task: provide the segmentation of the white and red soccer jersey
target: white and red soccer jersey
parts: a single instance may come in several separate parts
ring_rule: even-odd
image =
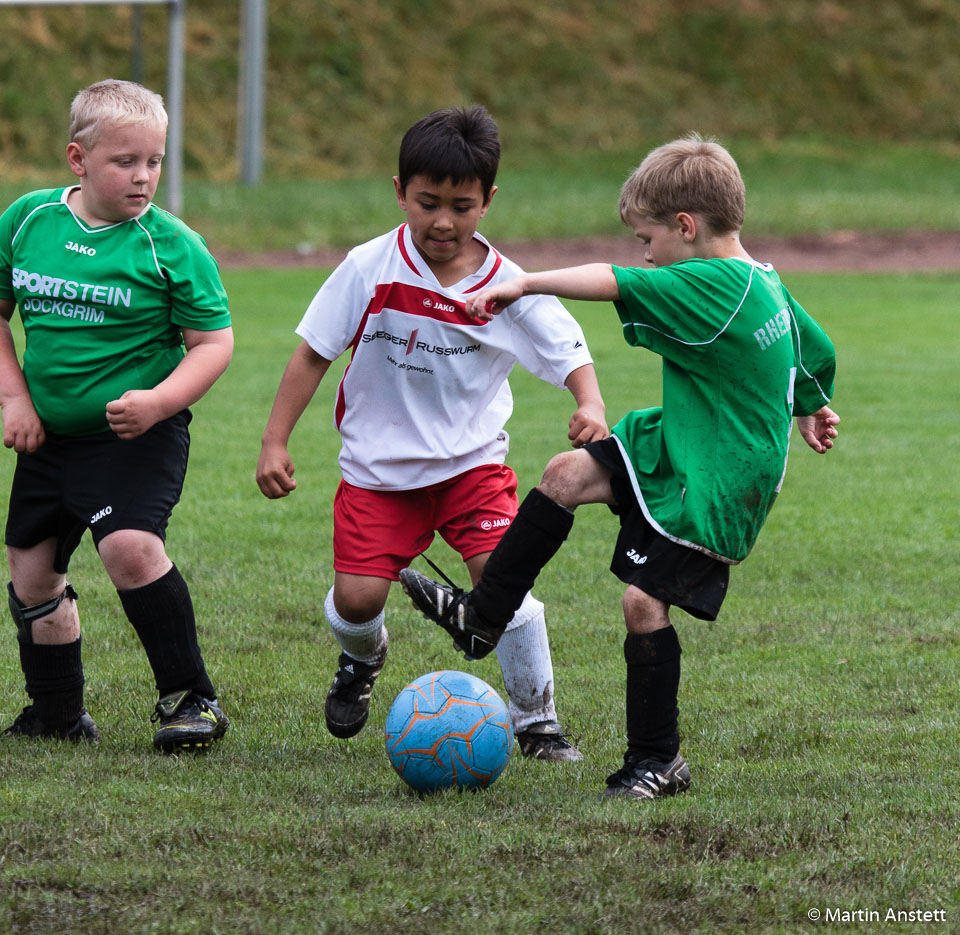
[[[452,287],[442,287],[416,249],[405,225],[353,249],[315,295],[296,331],[317,354],[333,361],[350,347],[352,356],[338,390],[333,420],[343,439],[339,463],[345,480],[359,487],[401,490],[428,486],[482,464],[503,462],[509,445],[504,426],[512,411],[512,397],[507,378],[516,361],[540,379],[562,388],[571,371],[592,362],[581,328],[555,297],[525,296],[510,311],[485,324],[468,317],[464,310],[464,297],[488,284],[517,276],[522,270],[494,250],[481,235],[474,235],[489,248],[481,268]]]

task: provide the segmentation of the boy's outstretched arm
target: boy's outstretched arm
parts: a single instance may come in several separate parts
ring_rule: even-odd
[[[533,273],[526,273],[505,282],[485,288],[469,299],[466,304],[466,314],[488,322],[505,308],[526,294],[546,294],[571,299],[603,301],[614,301],[620,297],[616,279],[609,264],[595,263],[580,266]]]
[[[314,351],[306,342],[302,342],[294,352],[283,374],[266,427],[262,436],[262,445],[256,473],[257,483],[264,496],[271,499],[286,497],[297,487],[293,476],[295,468],[288,451],[289,438],[297,422],[316,391],[331,362]]]
[[[186,353],[174,370],[154,388],[128,390],[118,399],[107,403],[106,416],[109,426],[118,437],[125,440],[137,437],[159,422],[170,417],[201,399],[226,369],[232,356],[233,346],[233,330],[229,327],[210,331],[182,329]]]
[[[796,422],[801,435],[808,445],[815,451],[819,453],[826,453],[833,445],[833,440],[837,438],[839,433],[836,427],[840,420],[839,416],[829,407],[825,406],[809,416],[798,416]]]
[[[45,437],[43,426],[34,406],[18,359],[12,334],[9,325],[14,309],[14,303],[8,300],[0,300],[0,410],[2,414],[4,445],[20,453],[32,454],[44,443]]]
[[[566,386],[574,396],[578,408],[570,419],[568,436],[574,448],[579,448],[588,442],[605,438],[609,433],[605,418],[605,405],[601,395],[593,364],[588,364],[578,368],[570,373],[565,381]]]

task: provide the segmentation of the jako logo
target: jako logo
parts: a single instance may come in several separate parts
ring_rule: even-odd
[[[486,530],[497,528],[506,527],[510,525],[510,520],[506,518],[502,518],[494,520],[483,520],[480,524],[481,529]]]
[[[454,305],[441,302],[434,302],[429,297],[423,298],[423,306],[430,308],[435,308],[441,311],[448,312],[455,312],[456,308]]]
[[[112,506],[108,505],[93,515],[90,520],[90,525],[94,524],[106,516],[110,515],[112,512]]]
[[[647,560],[647,555],[641,556],[633,549],[629,549],[626,554],[629,559],[636,564],[639,565],[645,564]]]
[[[95,248],[89,247],[69,240],[65,245],[65,249],[73,251],[83,255],[95,256],[97,252]]]

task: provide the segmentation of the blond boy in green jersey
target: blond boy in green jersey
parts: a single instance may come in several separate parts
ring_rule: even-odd
[[[0,391],[4,444],[18,453],[5,532],[11,579],[8,591],[30,703],[2,735],[96,740],[100,732],[83,705],[83,675],[77,593],[65,578],[71,556],[87,528],[127,615],[144,646],[158,688],[154,745],[161,750],[207,746],[228,728],[200,652],[189,589],[164,548],[166,524],[181,491],[187,465],[190,409],[226,369],[233,347],[230,313],[217,267],[200,236],[152,202],[160,176],[168,119],[160,96],[133,82],[106,80],[84,89],[73,99],[67,161],[80,184],[23,195],[0,216]],[[21,367],[8,323],[18,306],[26,338]]]

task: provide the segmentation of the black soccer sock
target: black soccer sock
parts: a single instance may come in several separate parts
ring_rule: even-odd
[[[669,626],[649,633],[641,634],[628,633],[624,643],[624,654],[627,666],[626,691],[626,709],[628,754],[641,759],[651,758],[663,762],[671,761],[679,751],[678,710],[677,702],[681,665],[681,647],[675,629]]]
[[[572,528],[574,514],[535,488],[529,492],[520,505],[518,512],[486,563],[482,575],[470,597],[471,605],[482,618],[492,624],[506,623],[511,620],[542,569],[557,552]]]
[[[81,640],[79,636],[75,641],[65,644],[53,644],[19,643],[21,667],[25,677],[25,688],[37,716],[47,727],[55,729],[69,728],[75,724],[82,712],[84,679],[81,658]]]
[[[172,692],[189,689],[207,698],[215,698],[215,690],[206,672],[197,639],[194,611],[187,585],[174,564],[168,573],[151,583],[139,588],[118,591],[123,608],[144,647],[155,678],[156,686],[161,697]]]

